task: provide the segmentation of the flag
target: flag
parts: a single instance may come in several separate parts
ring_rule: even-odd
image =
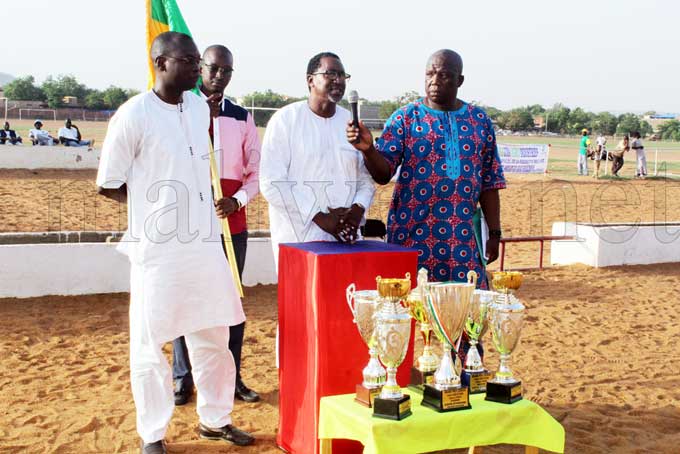
[[[149,54],[152,42],[159,34],[169,31],[173,31],[192,36],[184,20],[180,10],[175,0],[146,0],[147,26],[146,25],[148,67],[149,71],[148,76],[148,88],[153,87],[155,74],[153,62]]]

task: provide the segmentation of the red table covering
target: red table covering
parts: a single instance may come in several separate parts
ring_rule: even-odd
[[[346,301],[346,288],[351,283],[355,283],[357,290],[376,289],[376,276],[389,277],[403,277],[406,272],[411,273],[412,286],[415,286],[417,255],[415,250],[376,241],[361,241],[351,246],[333,242],[318,242],[282,244],[279,250],[279,282],[278,286],[279,328],[279,424],[277,444],[290,453],[319,453],[317,434],[320,397],[355,392],[355,386],[362,381],[362,370],[368,360],[368,351],[353,321],[353,317]],[[398,371],[397,381],[403,386],[408,385],[410,369],[413,362],[413,326],[408,354]],[[355,441],[334,440],[334,452],[349,453],[362,452],[362,445]]]

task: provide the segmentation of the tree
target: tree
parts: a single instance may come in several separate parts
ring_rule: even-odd
[[[680,121],[674,119],[659,125],[659,132],[661,139],[666,140],[671,140],[680,141]]]
[[[129,98],[128,94],[122,88],[111,86],[102,92],[103,98],[106,108],[111,110],[115,110]]]
[[[546,111],[546,109],[542,106],[538,104],[534,104],[534,105],[527,106],[527,110],[531,113],[532,116],[543,115]]]
[[[570,109],[559,103],[557,103],[550,109],[546,112],[547,118],[547,129],[552,132],[565,134],[567,132],[568,124],[569,123]]]
[[[396,100],[400,107],[420,99],[422,96],[416,91],[412,90],[406,92],[402,95],[398,97],[397,98]]]
[[[524,131],[533,129],[534,125],[533,116],[527,108],[516,108],[502,114],[500,119],[499,126],[502,124],[504,129],[508,129],[514,131]]]
[[[394,100],[381,101],[380,105],[378,114],[380,119],[388,119],[400,106],[399,102],[396,99]]]
[[[580,134],[583,129],[592,129],[591,122],[594,114],[585,111],[579,107],[570,112],[569,117],[568,123],[567,132],[571,134]]]
[[[266,92],[255,92],[245,96],[243,99],[243,103],[245,108],[252,106],[256,107],[279,108],[291,103],[299,100],[299,99],[276,93],[268,89]],[[257,126],[265,126],[275,111],[263,110],[255,110],[254,116],[254,120]]]
[[[45,100],[45,93],[38,87],[34,85],[35,80],[33,76],[29,75],[30,76],[20,77],[5,85],[4,92],[6,97],[12,100],[22,100],[41,101]]]
[[[87,88],[82,83],[81,85],[73,75],[59,75],[55,80],[51,75],[44,81],[41,88],[44,92],[47,99],[47,102],[50,108],[56,108],[64,105],[63,98],[66,96],[76,96],[80,102],[84,101],[88,92]]]
[[[94,89],[89,92],[85,99],[84,104],[86,108],[96,110],[101,110],[106,108],[106,103],[104,99],[104,95],[102,91]]]
[[[616,132],[620,135],[627,134],[629,135],[633,132],[640,132],[641,135],[645,135],[652,132],[651,126],[645,121],[640,120],[637,115],[630,113],[626,113],[619,116],[619,121]]]
[[[594,131],[598,131],[606,135],[615,135],[618,122],[618,118],[612,114],[608,112],[602,112],[596,115],[595,115],[591,123],[592,127]]]

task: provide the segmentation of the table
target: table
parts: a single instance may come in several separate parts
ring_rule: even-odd
[[[362,370],[368,361],[368,351],[353,321],[353,317],[346,301],[346,287],[353,282],[359,290],[376,288],[375,277],[403,277],[406,272],[411,272],[412,286],[416,283],[417,251],[377,241],[362,241],[351,246],[333,242],[313,242],[280,245],[278,298],[279,310],[279,427],[276,444],[290,453],[319,453],[317,433],[320,398],[326,396],[354,392],[356,384],[362,381]],[[402,385],[407,385],[413,357],[413,327],[412,323],[411,343],[406,357],[396,377]],[[357,441],[337,440],[333,443],[337,453],[362,453],[362,447]]]
[[[525,399],[509,405],[485,401],[484,394],[470,395],[472,409],[441,413],[420,405],[421,395],[409,389],[402,390],[411,395],[413,415],[401,421],[392,421],[372,417],[371,411],[353,402],[353,396],[349,394],[321,398],[318,435],[322,454],[332,454],[331,439],[342,438],[360,441],[364,446],[364,454],[409,454],[467,447],[471,453],[480,451],[480,446],[496,444],[512,444],[525,445],[526,454],[537,454],[539,448],[558,453],[564,453],[565,432],[563,426],[537,404]]]

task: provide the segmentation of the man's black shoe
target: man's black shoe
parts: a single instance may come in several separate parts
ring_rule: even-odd
[[[167,452],[164,440],[160,440],[152,443],[146,443],[142,442],[140,452],[140,454],[167,454]]]
[[[190,384],[188,385],[178,382],[175,384],[174,399],[175,406],[181,406],[186,404],[189,400],[193,392],[193,385]]]
[[[237,380],[235,387],[235,398],[250,403],[257,402],[260,400],[260,396],[254,391],[248,388],[241,380]]]
[[[223,440],[228,441],[238,446],[245,446],[253,444],[255,440],[253,436],[246,432],[241,430],[230,424],[218,429],[211,429],[199,423],[199,435],[201,438],[213,440]]]

